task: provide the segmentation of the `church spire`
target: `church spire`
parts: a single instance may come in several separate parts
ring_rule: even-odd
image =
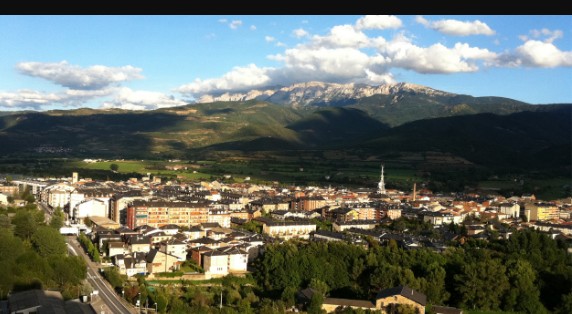
[[[385,165],[381,164],[381,176],[380,180],[378,184],[378,193],[381,194],[386,194],[385,184],[384,179],[384,166]]]

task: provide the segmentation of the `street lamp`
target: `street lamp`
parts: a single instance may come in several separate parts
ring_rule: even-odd
[[[158,307],[156,301],[155,303],[154,306],[155,304],[155,309],[156,309],[155,313],[158,313]]]
[[[139,309],[138,313],[141,313],[141,300],[140,298],[141,294],[142,293],[138,292],[138,305]]]

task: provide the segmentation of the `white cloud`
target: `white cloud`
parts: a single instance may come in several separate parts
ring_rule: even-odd
[[[8,108],[13,109],[31,109],[38,110],[47,105],[54,103],[58,103],[61,98],[60,96],[54,93],[44,93],[36,91],[28,90],[19,90],[15,92],[0,92],[0,107]]]
[[[277,47],[286,47],[287,45],[285,43],[281,42],[278,42],[274,45]]]
[[[450,19],[433,21],[429,21],[421,16],[416,16],[416,22],[425,26],[426,27],[447,35],[458,36],[481,35],[494,35],[495,31],[490,28],[487,24],[478,20],[472,21],[462,21]]]
[[[141,74],[142,69],[134,67],[129,65],[120,67],[109,67],[100,65],[96,65],[85,68],[75,65],[70,65],[67,61],[62,61],[57,63],[27,62],[21,62],[16,65],[17,70],[21,73],[29,76],[42,78],[59,85],[73,89],[100,89],[116,83],[143,78]]]
[[[139,90],[135,91],[128,88],[125,87],[118,89],[113,100],[104,102],[101,108],[118,108],[130,110],[149,110],[186,105],[187,103],[181,100],[175,99],[172,95],[170,96],[159,92],[147,91],[143,91]]]
[[[254,25],[250,25],[249,29],[253,31],[257,29],[258,28]]]
[[[391,66],[412,70],[421,73],[429,74],[444,73],[473,72],[478,70],[477,60],[489,61],[495,58],[496,54],[486,49],[471,47],[467,44],[456,43],[453,48],[449,48],[439,43],[426,47],[421,47],[414,45],[408,38],[397,37],[380,49],[380,52],[391,60]]]
[[[221,23],[225,24],[229,21],[225,18],[222,18],[217,21],[220,23]]]
[[[47,107],[58,105],[69,106],[81,106],[86,102],[94,98],[104,97],[110,95],[114,90],[110,88],[111,89],[93,90],[67,90],[60,92],[53,92],[49,93],[31,90],[19,90],[15,92],[0,92],[0,107],[22,110],[23,109],[30,109],[39,110],[44,109]]]
[[[233,20],[233,21],[229,23],[229,27],[232,29],[236,29],[242,25],[244,23],[240,20]]]
[[[424,74],[443,74],[475,72],[484,67],[495,66],[517,66],[540,67],[572,66],[572,52],[562,51],[552,44],[552,41],[563,36],[558,30],[542,30],[531,31],[531,36],[536,36],[545,40],[528,40],[522,45],[511,52],[499,53],[489,49],[460,42],[449,45],[435,43],[423,46],[416,43],[414,35],[399,31],[392,39],[387,39],[382,36],[370,37],[363,31],[367,29],[396,28],[401,26],[401,20],[392,17],[366,16],[351,24],[333,26],[327,33],[307,36],[304,42],[267,57],[281,65],[271,68],[262,68],[252,64],[241,67],[236,67],[222,76],[200,80],[182,86],[177,90],[185,95],[197,98],[205,94],[218,94],[241,91],[273,85],[284,85],[315,80],[324,82],[381,84],[395,82],[391,70],[398,69],[409,70]],[[451,20],[428,21],[419,15],[416,21],[441,32],[453,35],[473,35],[478,34],[491,35],[495,32],[484,23],[479,21],[470,21],[466,22]],[[274,42],[276,46],[283,46],[274,37],[266,36],[266,42]],[[298,35],[303,36],[303,32],[299,30]]]
[[[530,33],[531,37],[530,37],[526,35],[520,35],[519,37],[522,41],[526,41],[533,38],[537,39],[540,38],[544,37],[546,39],[542,40],[547,43],[551,43],[555,40],[563,37],[563,32],[560,30],[552,30],[545,28],[541,28],[543,29],[534,29],[530,31]]]
[[[301,23],[303,24],[307,24],[310,22],[307,20],[302,20]]]
[[[562,51],[552,43],[535,40],[528,40],[522,45],[516,48],[514,52],[509,52],[502,55],[497,59],[497,65],[504,66],[518,67],[519,66],[548,68],[561,67],[572,67],[572,51]]]
[[[402,21],[395,16],[391,15],[368,15],[359,19],[356,23],[356,29],[396,29],[402,27]]]
[[[368,45],[370,41],[368,37],[362,32],[358,30],[351,25],[340,25],[332,27],[328,35],[324,36],[319,36],[317,35],[313,36],[312,41],[310,44],[319,47],[325,46],[332,47],[364,47]]]
[[[271,68],[260,68],[253,64],[251,64],[245,67],[235,67],[221,77],[212,79],[197,79],[193,82],[179,87],[177,91],[183,94],[189,95],[202,94],[211,92],[215,92],[227,90],[237,90],[266,85],[271,81],[267,73]]]
[[[292,32],[295,37],[297,38],[301,38],[309,36],[309,33],[305,30],[303,28],[300,28],[296,29]]]

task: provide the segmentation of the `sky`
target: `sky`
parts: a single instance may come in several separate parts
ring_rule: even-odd
[[[535,104],[572,103],[572,16],[519,16],[485,15],[451,16],[380,15],[372,16],[293,15],[219,16],[213,15],[125,16],[83,15],[77,16],[14,15],[0,17],[0,111],[70,109],[85,107],[145,110],[183,105],[199,100],[202,95],[227,93],[311,81],[342,83],[363,83],[373,85],[401,82],[414,83],[449,92],[477,96],[501,96]]]

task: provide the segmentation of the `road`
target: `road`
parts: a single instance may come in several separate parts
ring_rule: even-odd
[[[100,298],[108,309],[104,311],[102,306],[102,312],[109,313],[113,313],[130,314],[137,313],[137,309],[130,305],[118,295],[115,292],[111,286],[101,275],[98,271],[98,267],[92,262],[84,251],[80,246],[75,237],[71,236],[67,236],[68,250],[72,255],[82,255],[87,265],[87,276],[88,282],[92,285],[93,289],[99,291],[97,296],[93,298]]]

